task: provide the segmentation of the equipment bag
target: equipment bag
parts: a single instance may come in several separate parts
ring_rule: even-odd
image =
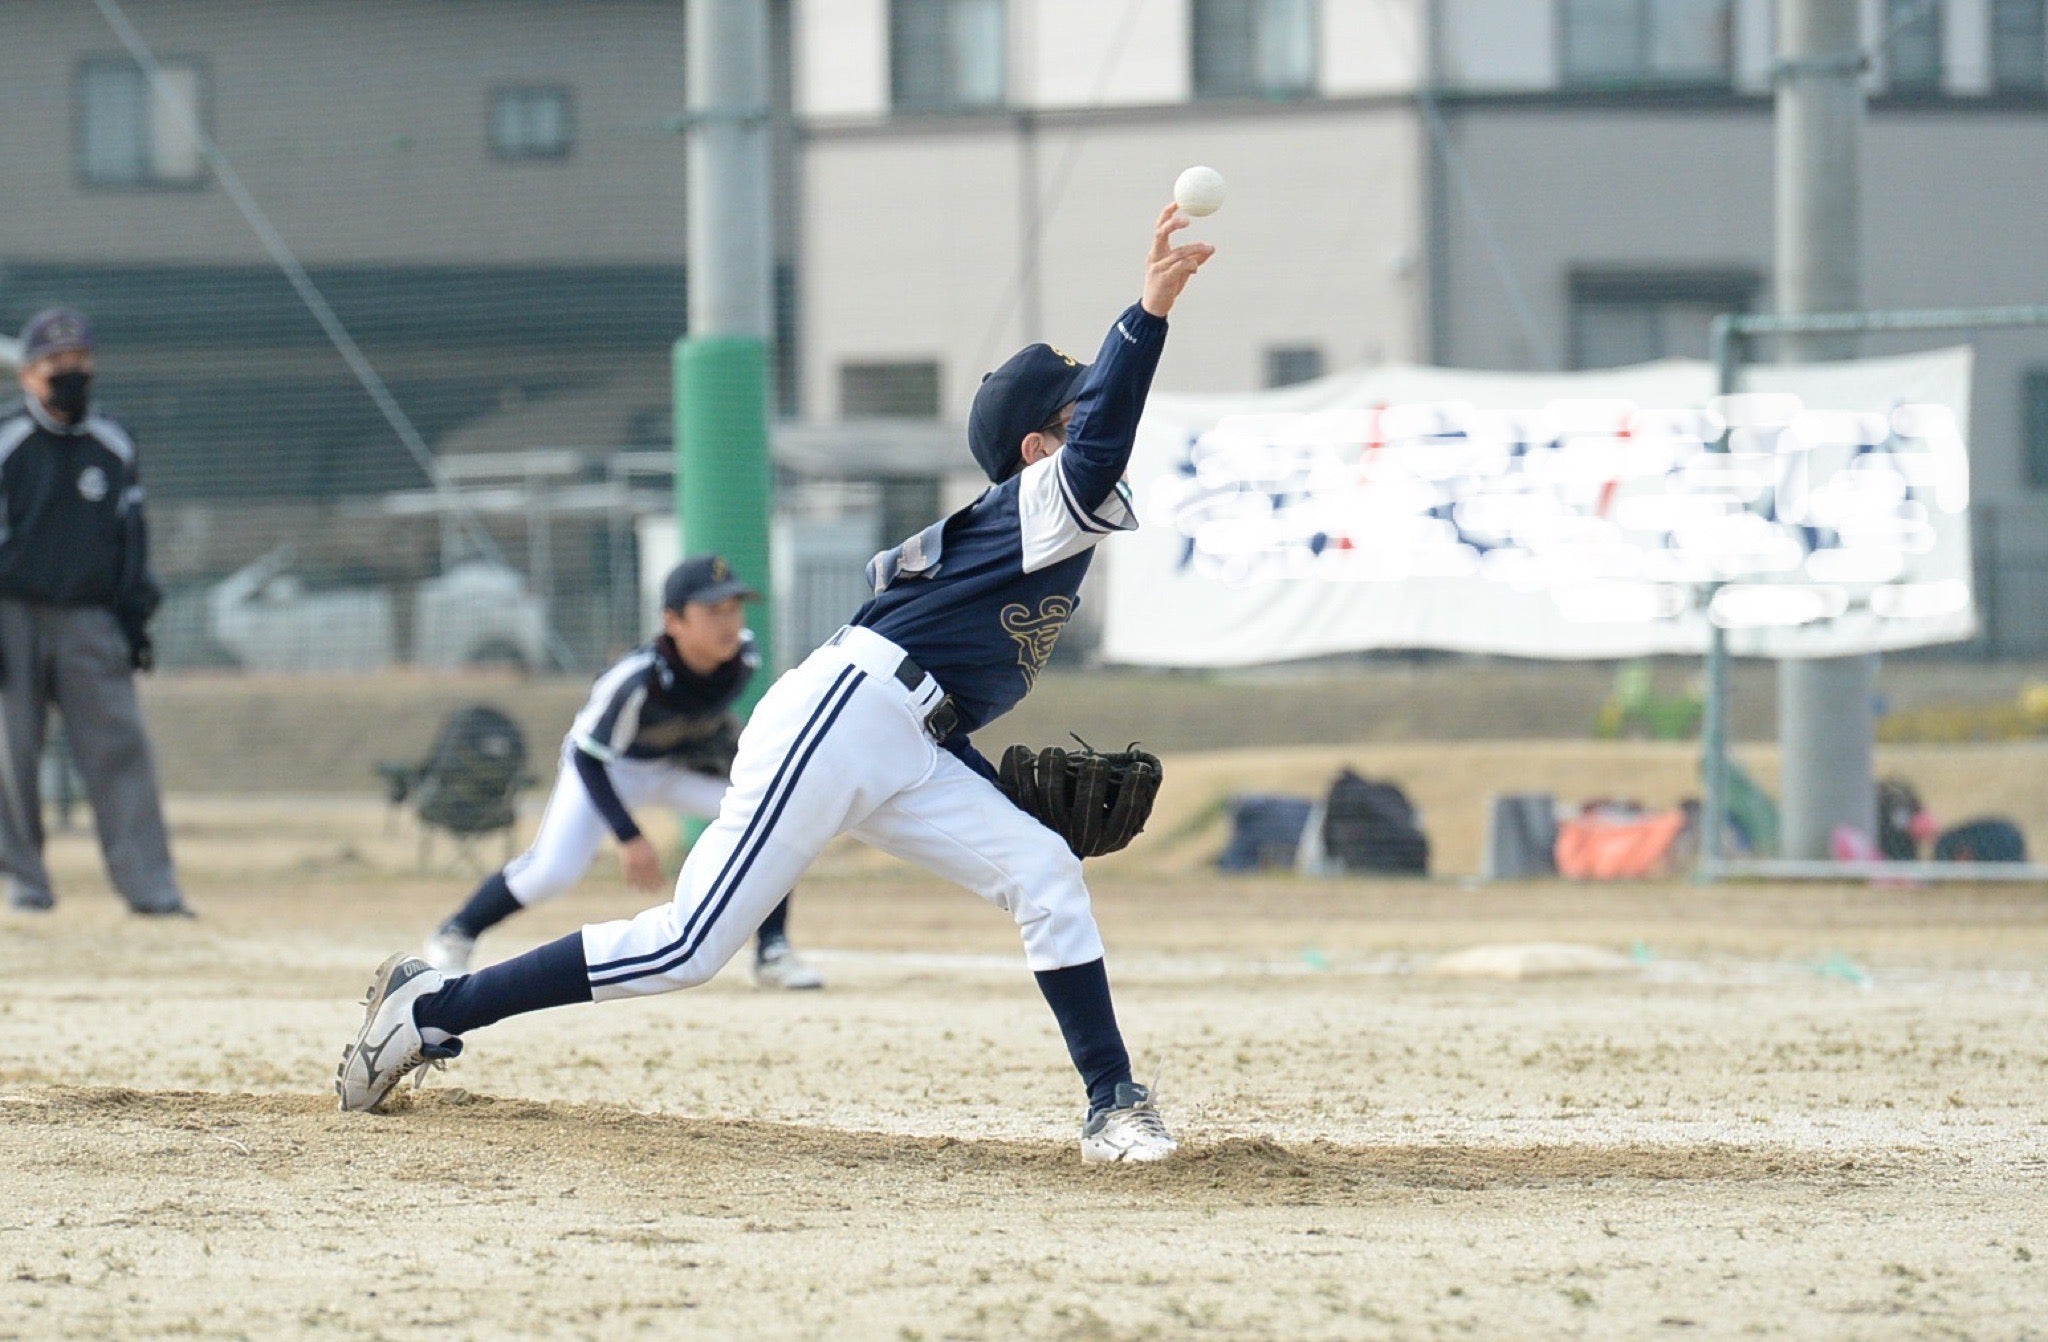
[[[1562,821],[1557,828],[1556,864],[1559,874],[1574,879],[1653,879],[1672,875],[1683,863],[1691,817],[1683,806],[1659,813],[1608,804],[1589,805],[1576,817]]]
[[[1427,874],[1429,847],[1415,806],[1398,786],[1389,782],[1368,780],[1347,769],[1333,783],[1327,802],[1323,833],[1326,862],[1341,871]]]
[[[2012,820],[2001,817],[1983,817],[1954,826],[1941,834],[1935,844],[1934,855],[1936,861],[1971,862],[2026,862],[2026,849],[2023,833]]]
[[[1489,880],[1507,880],[1556,875],[1555,854],[1558,825],[1556,802],[1551,793],[1498,795],[1491,799],[1482,877]]]
[[[1227,804],[1233,826],[1228,844],[1216,860],[1217,870],[1237,872],[1274,868],[1293,868],[1315,803],[1310,798],[1267,794],[1248,794],[1231,798]]]
[[[1878,846],[1885,860],[1909,861],[1919,858],[1919,841],[1916,835],[1916,821],[1926,809],[1916,789],[1902,779],[1892,777],[1879,781],[1877,793]]]

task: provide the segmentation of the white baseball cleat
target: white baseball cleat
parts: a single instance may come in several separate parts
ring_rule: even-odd
[[[376,1110],[399,1081],[422,1066],[455,1057],[461,1052],[461,1040],[452,1038],[440,1046],[426,1045],[412,1015],[417,1000],[441,988],[446,977],[422,960],[399,952],[386,959],[379,967],[365,999],[365,1021],[354,1041],[345,1051],[334,1082],[342,1111]]]
[[[1169,1158],[1178,1148],[1178,1143],[1170,1136],[1147,1087],[1133,1082],[1117,1085],[1114,1106],[1089,1116],[1082,1129],[1081,1152],[1084,1163],[1155,1162]]]
[[[477,939],[446,927],[437,931],[426,940],[420,954],[427,964],[445,976],[453,977],[469,973]]]
[[[752,971],[757,987],[789,990],[809,990],[822,988],[824,984],[821,975],[801,959],[786,939],[778,939],[761,944]]]

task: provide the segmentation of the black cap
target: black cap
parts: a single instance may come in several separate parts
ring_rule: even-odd
[[[20,362],[25,367],[55,354],[78,350],[92,351],[94,344],[89,323],[81,313],[69,308],[52,308],[37,313],[29,319],[20,336]]]
[[[969,447],[991,481],[999,482],[1015,472],[1020,460],[1022,439],[1052,422],[1062,407],[1076,400],[1090,367],[1041,342],[1022,349],[983,380],[974,397],[968,420]]]
[[[738,578],[726,560],[714,553],[688,557],[667,575],[663,588],[663,608],[680,611],[689,602],[713,603],[737,596],[747,600],[757,600],[760,594]]]

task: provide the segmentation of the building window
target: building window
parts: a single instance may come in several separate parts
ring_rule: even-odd
[[[840,411],[842,419],[899,418],[936,419],[939,414],[939,365],[937,361],[902,361],[894,362],[853,362],[840,365]]]
[[[1565,0],[1561,11],[1565,82],[1579,85],[1724,84],[1731,80],[1731,5],[1729,0]]]
[[[2048,78],[2044,78],[2044,60],[2048,60],[2048,21],[2044,21],[2045,0],[1993,0],[1992,14],[1991,59],[1994,88],[2003,91],[2039,91],[2048,85]]]
[[[196,129],[203,111],[204,74],[197,61],[161,61],[159,79],[154,84],[141,68],[126,59],[89,60],[79,67],[77,92],[79,174],[87,184],[98,186],[193,186],[204,181],[204,162]]]
[[[1940,0],[1887,0],[1885,11],[1886,22],[1885,61],[1889,86],[1894,90],[1921,91],[1938,89],[1941,83],[1942,65],[1941,35],[1942,17]]]
[[[2026,374],[2023,380],[2023,422],[2025,449],[2025,465],[2028,484],[2035,489],[2048,489],[2048,370],[2036,370]]]
[[[1706,358],[1710,356],[1709,338],[1712,319],[1726,313],[1748,311],[1759,285],[1755,274],[1733,271],[1595,271],[1580,271],[1571,276],[1570,336],[1573,367],[1583,369],[1627,366],[1672,357]]]
[[[939,111],[993,108],[1002,105],[1005,91],[1005,0],[891,0],[890,17],[892,104],[899,111]]]
[[[1324,351],[1320,346],[1308,345],[1269,346],[1265,352],[1265,385],[1269,388],[1280,388],[1314,380],[1323,376],[1325,371]]]
[[[1314,0],[1195,0],[1191,17],[1193,88],[1199,98],[1293,98],[1308,95],[1314,88],[1316,60],[1316,12]]]
[[[497,89],[491,95],[488,130],[491,152],[502,159],[554,159],[568,156],[573,145],[575,130],[572,91],[560,86],[522,86]]]

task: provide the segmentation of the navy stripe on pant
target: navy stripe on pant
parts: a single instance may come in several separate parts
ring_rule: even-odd
[[[817,750],[866,677],[850,666],[836,679],[803,727],[743,834],[675,940],[654,951],[591,967],[592,987],[610,986],[666,973],[693,957],[740,887],[782,815]]]

